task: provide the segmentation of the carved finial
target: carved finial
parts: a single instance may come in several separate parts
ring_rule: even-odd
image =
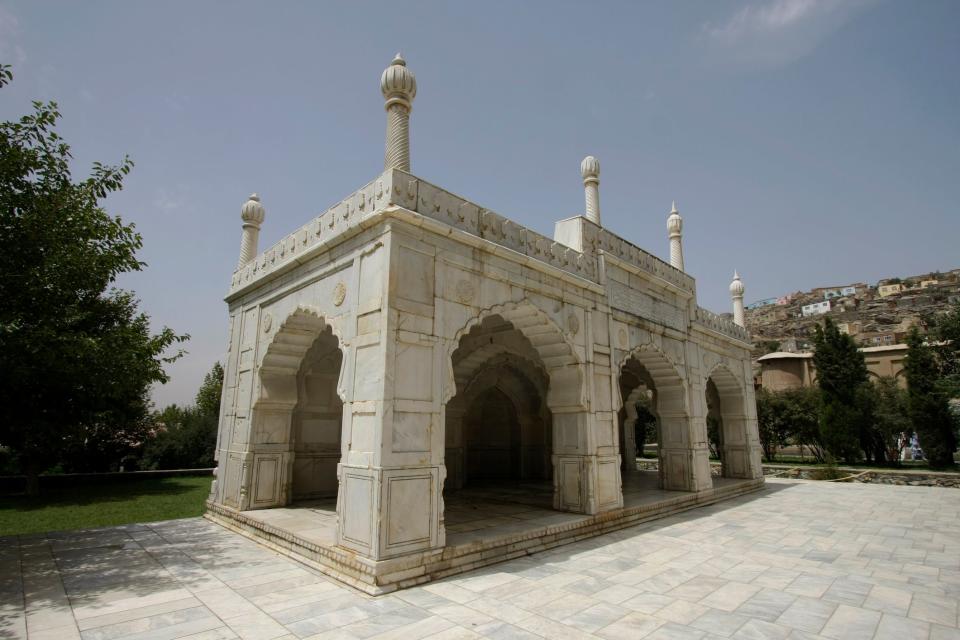
[[[673,200],[671,211],[667,221],[667,228],[669,233],[670,251],[670,262],[672,266],[682,271],[684,270],[684,266],[682,244],[682,235],[683,221],[676,206],[676,202]]]
[[[599,161],[593,156],[588,155],[582,160],[580,168],[581,174],[584,181],[592,180],[595,181],[599,179],[600,169]]]
[[[735,296],[741,296],[744,294],[745,288],[740,276],[738,272],[735,269],[733,280],[730,285],[729,289],[731,294]]]
[[[257,252],[258,234],[261,225],[265,218],[265,210],[257,193],[252,193],[241,208],[242,230],[241,248],[238,269],[243,267],[256,257]]]
[[[735,270],[733,280],[730,285],[729,289],[733,300],[733,305],[734,323],[745,328],[745,313],[743,300],[745,288],[737,271]]]
[[[384,71],[381,77],[381,92],[386,101],[385,107],[388,111],[393,104],[399,103],[409,111],[412,107],[412,102],[416,95],[417,88],[415,75],[407,67],[404,59],[399,52],[394,58],[391,63]]]
[[[241,219],[246,223],[259,225],[262,224],[265,218],[265,210],[257,193],[252,193],[242,207],[241,212]]]
[[[582,161],[580,167],[581,174],[585,191],[585,214],[587,219],[600,226],[599,186],[600,162],[593,156],[586,156]]]
[[[417,90],[416,78],[412,71],[408,69],[402,56],[399,52],[388,67],[382,73],[380,84],[382,94],[385,100],[385,109],[387,113],[387,132],[384,162],[386,171],[393,168],[409,172],[410,168],[409,116]]]

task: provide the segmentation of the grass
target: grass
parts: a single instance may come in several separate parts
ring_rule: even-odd
[[[152,478],[120,483],[87,485],[43,490],[39,496],[0,496],[0,536],[80,529],[199,516],[203,513],[204,503],[209,493],[212,477],[182,477]]]

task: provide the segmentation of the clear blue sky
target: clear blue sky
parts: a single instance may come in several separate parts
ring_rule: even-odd
[[[729,310],[727,287],[735,267],[743,276],[749,301],[811,287],[960,267],[960,1],[764,0],[692,2],[341,2],[0,2],[0,58],[14,64],[15,82],[0,92],[0,119],[27,113],[30,99],[57,99],[65,116],[60,131],[74,149],[78,178],[92,161],[117,162],[127,153],[137,162],[124,191],[107,201],[108,210],[135,222],[145,241],[141,256],[150,267],[120,283],[135,290],[154,323],[192,334],[188,356],[170,368],[173,381],[155,392],[156,403],[190,402],[203,375],[226,350],[226,307],[222,301],[239,251],[241,206],[250,191],[260,192],[267,214],[260,246],[267,246],[371,179],[381,170],[385,119],[378,84],[380,72],[400,49],[419,80],[412,120],[412,168],[416,174],[550,236],[554,222],[584,209],[578,162],[590,153],[601,160],[601,206],[605,226],[660,256],[668,256],[665,221],[673,198],[684,216],[686,268],[697,279],[700,303],[719,312]]]

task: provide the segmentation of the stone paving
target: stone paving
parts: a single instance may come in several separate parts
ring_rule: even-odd
[[[763,491],[430,584],[375,598],[355,591],[202,518],[84,531],[0,539],[0,637],[65,640],[169,639],[416,638],[701,638],[960,639],[957,604],[960,599],[960,490],[943,488],[836,484],[772,479]]]

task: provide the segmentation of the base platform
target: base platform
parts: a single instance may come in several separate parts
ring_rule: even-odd
[[[657,489],[657,471],[639,471],[623,477],[624,508],[595,515],[585,515],[551,510],[552,486],[548,483],[513,483],[474,487],[444,493],[446,548],[380,561],[369,560],[335,544],[337,519],[334,499],[300,503],[288,507],[238,512],[208,502],[205,517],[369,594],[379,595],[551,548],[754,491],[763,486],[763,479],[745,480],[713,477],[713,489],[695,493]]]

